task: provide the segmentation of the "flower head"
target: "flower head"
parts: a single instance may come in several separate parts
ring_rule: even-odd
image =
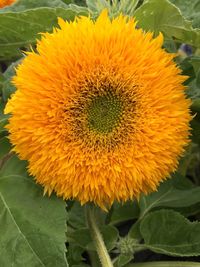
[[[3,8],[12,4],[17,0],[0,0],[0,8]]]
[[[156,189],[159,183],[177,168],[179,157],[184,153],[184,148],[188,142],[189,122],[191,118],[189,111],[190,101],[185,97],[182,83],[187,78],[180,75],[180,71],[173,61],[173,56],[162,49],[163,39],[161,33],[155,40],[152,33],[145,33],[140,29],[135,29],[135,21],[121,15],[111,21],[104,10],[96,22],[87,17],[76,18],[74,22],[65,22],[59,18],[60,29],[54,29],[53,34],[45,33],[37,45],[37,52],[30,52],[18,68],[14,82],[17,88],[16,92],[9,101],[6,108],[6,113],[12,113],[8,127],[11,141],[14,145],[14,149],[22,159],[29,160],[29,172],[36,177],[36,181],[44,186],[46,191],[50,192],[54,191],[65,199],[74,198],[79,200],[82,204],[91,201],[104,208],[110,206],[114,200],[123,201],[138,197],[141,192],[146,193]]]

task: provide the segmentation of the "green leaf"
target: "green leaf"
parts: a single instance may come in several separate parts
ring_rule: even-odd
[[[74,264],[78,264],[81,263],[83,259],[82,255],[84,251],[84,249],[77,245],[73,243],[69,243],[69,245],[67,249],[68,250],[67,253],[67,259],[70,267],[71,266]]]
[[[200,202],[200,187],[193,187],[190,181],[183,177],[177,174],[175,175],[173,179],[163,182],[158,189],[158,191],[145,196],[144,195],[140,198],[139,202],[140,212],[140,218],[144,217],[148,212],[155,208],[162,207],[170,207],[174,208],[181,207],[188,207]]]
[[[140,224],[142,217],[141,219],[139,218],[131,227],[128,233],[128,237],[131,238],[135,239],[139,241],[141,241],[142,237],[141,238],[140,228]]]
[[[188,84],[187,83],[188,88],[186,92],[187,94],[191,99],[193,103],[192,104],[192,109],[196,108],[195,107],[195,102],[200,100],[200,87],[197,83],[197,79],[196,78],[193,80]]]
[[[176,42],[173,40],[164,40],[164,42],[163,46],[165,50],[169,53],[177,53],[177,49],[178,49]]]
[[[191,216],[193,216],[199,213],[200,209],[200,203],[198,203],[189,207],[177,208],[173,208],[174,210],[180,213],[184,216],[186,217]]]
[[[40,8],[26,11],[18,13],[4,13],[0,14],[0,60],[5,60],[22,57],[21,48],[23,50],[31,45],[35,44],[37,38],[41,36],[37,33],[46,32],[51,32],[53,27],[53,26],[57,26],[57,18],[60,17],[67,20],[73,20],[76,15],[86,15],[86,9],[82,8],[78,9],[78,8],[75,9],[71,8],[64,9],[62,8]],[[12,26],[15,25],[15,27]]]
[[[54,1],[44,0],[37,1],[33,0],[17,0],[13,5],[5,7],[6,8],[0,9],[0,13],[11,12],[19,12],[24,11],[29,9],[33,9],[43,7],[58,7],[65,8],[68,6],[61,0],[52,0]]]
[[[5,136],[7,133],[7,129],[6,131],[5,126],[8,122],[9,115],[7,113],[5,116],[4,112],[5,104],[0,96],[0,138]]]
[[[89,250],[95,250],[90,233],[90,230],[87,228],[82,228],[77,230],[68,232],[68,241],[70,242],[74,242],[83,248]],[[112,226],[107,225],[99,228],[103,236],[104,241],[106,246],[109,251],[115,247],[118,237],[118,229]]]
[[[198,0],[194,0],[190,1],[186,0],[169,0],[174,4],[180,9],[182,13],[187,19],[192,21],[194,27],[200,27],[200,22],[199,18],[200,14],[200,1]]]
[[[192,28],[191,22],[185,20],[181,14],[179,9],[168,1],[166,0],[159,1],[157,0],[146,0],[144,4],[137,9],[134,15],[138,21],[138,26],[142,28],[147,31],[152,31],[156,35],[160,32],[162,32],[166,39],[171,39],[175,38],[178,42],[190,44],[196,47],[200,47],[200,30]]]
[[[0,172],[0,176],[16,175],[27,176],[28,176],[27,169],[27,162],[25,161],[20,160],[15,154],[9,154],[6,159],[5,158],[1,166]]]
[[[8,118],[11,116],[8,114],[0,114],[0,132],[4,132],[7,130],[4,128],[8,122]]]
[[[155,252],[169,255],[174,256],[196,256],[200,255],[200,222],[191,222],[177,212],[170,210],[160,210],[151,213],[146,216],[142,221],[140,225],[140,231],[143,238],[144,238],[145,246],[149,249]]]
[[[86,206],[81,206],[81,204],[79,202],[75,201],[69,201],[67,202],[68,206],[67,208],[68,212],[68,217],[69,217],[68,221],[68,225],[73,228],[75,229],[82,228],[86,227],[86,220],[84,211],[85,207]],[[100,225],[103,224],[104,224],[107,213],[103,212],[102,211],[97,209],[98,211],[96,215],[97,220]]]
[[[4,137],[0,139],[0,159],[10,152],[11,146],[11,145],[7,137]]]
[[[15,86],[12,84],[10,79],[6,80],[3,84],[2,91],[3,100],[6,104],[7,101],[10,97],[16,90]]]
[[[195,204],[200,203],[200,187],[196,187],[187,179],[176,173],[173,178],[168,180],[164,182],[159,186],[158,191],[152,193],[148,195],[142,195],[139,200],[140,214],[138,221],[132,226],[129,232],[129,236],[132,238],[136,238],[141,239],[140,229],[140,225],[141,221],[148,213],[154,209],[166,207],[171,208],[183,208],[192,206]]]
[[[1,94],[3,83],[5,79],[2,73],[0,71],[0,96]],[[0,98],[0,100],[1,100],[1,99]]]
[[[0,208],[1,212],[0,221],[0,266],[31,267],[53,267],[55,266],[64,267],[68,266],[65,256],[65,229],[66,219],[65,202],[53,195],[49,198],[43,196],[43,192],[42,188],[34,183],[30,178],[17,175],[12,175],[8,176],[0,176]]]
[[[193,56],[189,59],[190,61],[190,62],[192,65],[196,74],[196,76],[200,69],[200,56]]]
[[[69,225],[74,228],[82,228],[86,227],[84,211],[83,205],[82,207],[79,202],[75,201],[74,201],[72,205],[73,206],[68,209],[68,217],[69,217],[68,221],[68,225]]]
[[[133,255],[128,255],[120,254],[117,259],[116,263],[113,265],[116,267],[122,267],[126,264],[128,263],[134,258]]]
[[[109,219],[109,224],[113,225],[116,224],[129,220],[131,220],[136,219],[139,215],[139,209],[138,204],[135,200],[134,202],[127,202],[123,204],[118,203],[114,203],[113,207],[111,208],[113,209],[111,215]]]

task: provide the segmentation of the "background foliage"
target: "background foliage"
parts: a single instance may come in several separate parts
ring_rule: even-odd
[[[103,0],[94,1],[47,0],[36,1],[32,0],[19,0],[13,5],[0,9],[0,154],[0,266],[5,267],[13,266],[18,267],[66,266],[79,267],[100,266],[94,249],[89,231],[85,222],[84,208],[77,203],[72,201],[65,202],[53,195],[49,198],[43,195],[42,188],[34,182],[34,178],[28,175],[25,162],[18,159],[11,150],[11,146],[7,138],[8,134],[4,127],[7,122],[8,116],[3,113],[6,102],[15,89],[11,82],[16,66],[22,61],[24,56],[22,51],[29,51],[31,45],[34,49],[36,39],[40,39],[40,32],[50,31],[57,25],[58,16],[70,21],[76,16],[89,14],[95,19],[103,8],[108,8],[111,18],[121,13],[136,17],[139,26],[146,31],[154,31],[156,36],[160,31],[164,34],[165,40],[164,48],[169,52],[178,53],[176,60],[182,69],[184,74],[189,76],[186,83],[188,87],[187,94],[194,101],[191,108],[194,118],[191,124],[192,141],[180,163],[178,171],[174,174],[171,179],[161,184],[158,191],[147,196],[142,195],[138,202],[128,202],[123,205],[115,203],[112,208],[107,214],[97,210],[97,216],[106,245],[114,260],[115,267],[170,266],[167,262],[148,263],[149,259],[144,255],[154,255],[150,260],[168,259],[173,260],[175,256],[184,261],[186,256],[194,262],[184,263],[178,265],[174,262],[174,266],[200,266],[198,257],[192,257],[200,255],[200,131],[200,0],[148,0],[144,1],[134,0],[109,1]],[[154,253],[163,254],[156,258]],[[168,255],[172,258],[166,258],[162,255]],[[135,263],[147,261],[146,263]]]

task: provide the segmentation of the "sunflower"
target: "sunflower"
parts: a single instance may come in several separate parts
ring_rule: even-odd
[[[93,202],[105,209],[115,201],[124,201],[139,197],[140,193],[147,193],[156,189],[160,182],[176,170],[179,158],[183,153],[188,142],[190,114],[189,110],[190,102],[185,96],[183,83],[187,77],[180,76],[180,71],[173,61],[173,56],[162,49],[163,39],[162,33],[156,39],[151,32],[145,33],[140,29],[135,28],[136,24],[134,20],[121,15],[110,21],[107,11],[103,11],[95,22],[89,17],[76,18],[73,22],[66,22],[59,18],[59,28],[54,29],[53,33],[44,33],[41,40],[37,44],[37,52],[29,52],[18,69],[14,80],[17,90],[6,106],[6,113],[13,113],[7,127],[10,133],[10,140],[14,146],[13,150],[24,160],[28,160],[30,174],[36,177],[36,181],[45,187],[45,192],[50,193],[54,191],[65,199],[77,199],[83,204],[87,202]]]
[[[3,8],[12,4],[17,0],[0,0],[0,8]]]

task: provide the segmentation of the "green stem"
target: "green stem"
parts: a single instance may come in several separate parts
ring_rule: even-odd
[[[173,267],[171,266],[176,267],[200,267],[200,263],[194,262],[189,262],[173,261],[165,261],[161,262],[154,262],[138,263],[133,263],[125,265],[125,267]]]
[[[94,211],[94,207],[87,205],[86,208],[86,216],[88,225],[91,235],[91,236],[93,239],[94,244],[102,266],[103,267],[113,267],[113,265],[110,257],[107,250],[101,234],[96,222],[95,217]]]

